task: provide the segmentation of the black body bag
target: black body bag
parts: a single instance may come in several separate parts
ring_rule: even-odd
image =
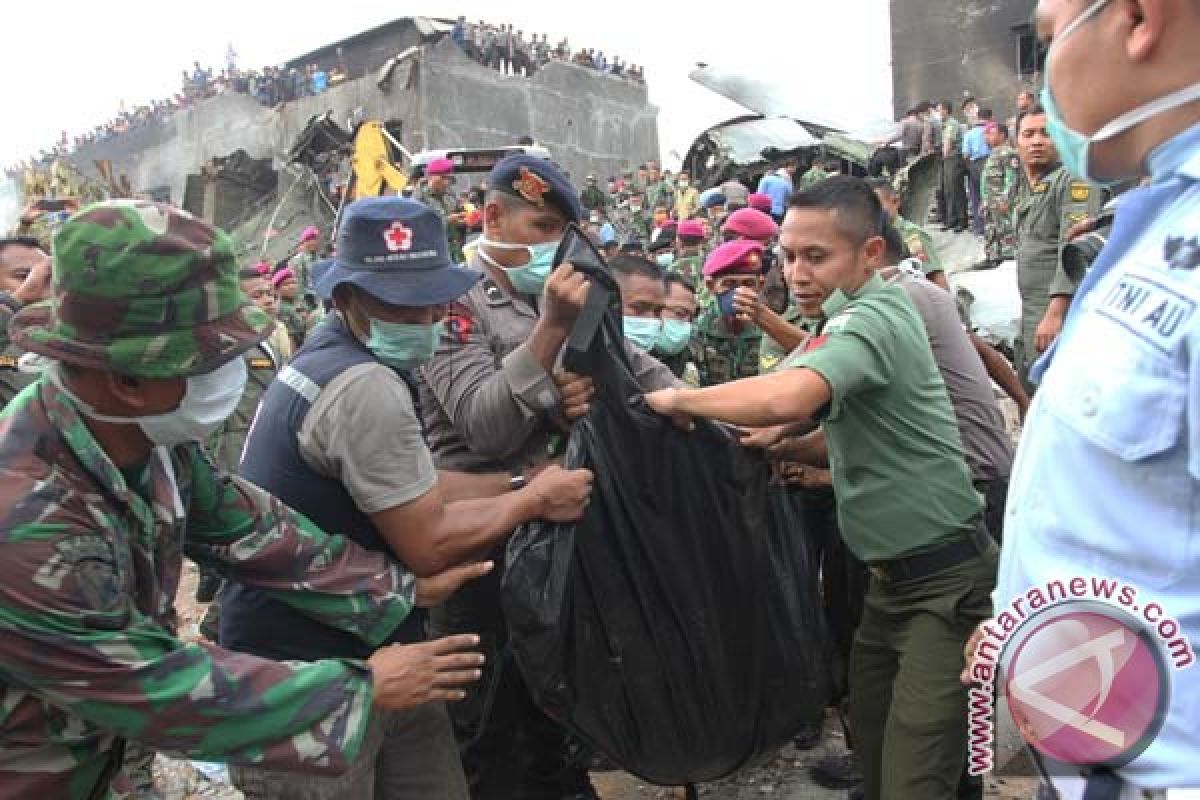
[[[510,540],[501,594],[514,656],[539,707],[624,769],[654,784],[677,785],[715,780],[773,752],[804,724],[818,720],[832,693],[830,661],[832,651],[818,593],[815,548],[804,532],[795,493],[769,485],[769,467],[760,454],[741,448],[729,428],[697,419],[695,432],[684,432],[646,408],[624,353],[618,289],[599,255],[579,231],[571,230],[557,256],[587,273],[592,283],[587,304],[568,343],[565,364],[572,371],[593,376],[597,390],[592,412],[573,426],[566,453],[567,466],[594,470],[595,490],[585,517],[574,526],[537,521],[520,528]]]

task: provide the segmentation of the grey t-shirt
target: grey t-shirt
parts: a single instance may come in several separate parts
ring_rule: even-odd
[[[748,204],[749,189],[737,180],[730,180],[720,185],[720,191],[726,199],[726,205],[734,204],[742,207]]]
[[[982,481],[1009,477],[1013,460],[1013,450],[1003,414],[996,400],[992,384],[982,360],[968,336],[959,317],[954,299],[948,292],[924,278],[917,278],[901,270],[892,278],[908,295],[924,322],[934,357],[942,376],[956,416],[967,464],[973,480]]]
[[[436,485],[437,475],[408,386],[396,373],[382,364],[370,363],[355,366],[335,378],[326,385],[307,414],[298,436],[299,452],[308,465],[321,475],[341,481],[361,512],[371,514],[408,503],[424,495]]]

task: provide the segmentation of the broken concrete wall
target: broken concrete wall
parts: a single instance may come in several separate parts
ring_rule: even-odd
[[[277,109],[266,108],[247,95],[229,94],[210,98],[161,122],[78,150],[71,158],[86,173],[94,172],[94,159],[111,159],[114,173],[127,175],[136,191],[162,186],[169,187],[172,202],[181,204],[188,175],[197,173],[214,158],[225,156],[241,148],[254,158],[273,158],[278,165],[311,117],[330,111],[342,125],[359,110],[367,118],[374,116],[412,118],[417,110],[416,93],[395,84],[388,95],[377,89],[373,75],[335,87],[318,96],[302,98]]]
[[[1030,21],[1036,0],[891,0],[892,53],[895,113],[898,119],[909,108],[923,100],[951,100],[958,107],[965,92],[975,95],[982,108],[992,108],[1001,120],[1013,113],[1016,93],[1023,82],[1034,77],[1018,75],[1019,28]]]
[[[648,104],[645,87],[578,67],[554,62],[530,78],[505,76],[470,61],[447,39],[422,49],[420,65],[411,81],[408,64],[397,67],[387,94],[376,85],[376,73],[335,86],[319,96],[302,98],[277,109],[265,108],[247,95],[227,94],[208,99],[161,122],[79,149],[71,159],[87,174],[94,174],[94,159],[111,159],[114,174],[126,174],[137,192],[166,186],[174,203],[183,202],[188,177],[213,160],[242,148],[251,158],[274,158],[278,168],[293,142],[312,116],[329,112],[343,126],[351,118],[404,120],[403,144],[412,151],[431,148],[515,144],[520,135],[531,134],[579,180],[586,172],[610,173],[658,154],[657,109]]]
[[[529,78],[505,75],[480,68],[447,39],[426,49],[420,75],[428,147],[479,147],[516,144],[521,134],[528,134],[550,150],[552,157],[568,170],[578,185],[588,172],[605,177],[658,155],[657,108],[648,104],[645,86],[568,64],[552,62]]]

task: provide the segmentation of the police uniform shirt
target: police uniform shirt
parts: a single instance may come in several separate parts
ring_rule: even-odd
[[[837,292],[823,306],[828,319],[820,335],[810,339],[784,363],[786,368],[805,367],[819,373],[829,386],[833,397],[820,421],[828,442],[833,487],[838,500],[839,524],[847,545],[857,558],[869,563],[890,560],[962,535],[983,507],[968,474],[952,407],[931,351],[923,323],[907,295],[875,273],[853,297]]]
[[[1172,684],[1163,729],[1141,754],[1117,773],[1133,786],[1152,789],[1200,785],[1200,761],[1196,757],[1196,721],[1200,719],[1200,666],[1172,669],[1180,642],[1200,643],[1200,381],[1200,127],[1196,126],[1155,150],[1149,161],[1154,184],[1122,196],[1110,241],[1085,279],[1061,334],[1034,370],[1045,374],[1026,421],[1011,481],[1003,550],[994,601],[997,614],[1033,588],[1070,576],[1113,578],[1137,589],[1135,616],[1152,600],[1179,626],[1175,646],[1162,641]]]
[[[910,298],[922,319],[937,366],[945,384],[954,411],[967,464],[973,481],[989,481],[1009,478],[1014,456],[1012,442],[985,365],[964,329],[953,296],[935,284],[923,278],[900,271],[893,280]]]
[[[565,441],[566,425],[560,414],[561,396],[553,379],[527,346],[539,316],[532,298],[507,293],[487,273],[486,266],[476,253],[469,264],[486,275],[452,306],[442,339],[431,362],[422,369],[421,404],[429,446],[440,468],[467,471],[517,471],[547,461]],[[626,349],[638,383],[647,391],[681,385],[666,366],[628,343]]]

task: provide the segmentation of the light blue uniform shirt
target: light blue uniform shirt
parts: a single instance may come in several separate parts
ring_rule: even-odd
[[[1200,641],[1200,343],[1200,128],[1199,124],[1156,149],[1149,160],[1154,184],[1121,197],[1111,239],[1077,293],[1062,334],[1034,369],[1044,375],[1025,424],[1012,475],[995,602],[997,615],[1029,589],[1077,576],[1114,578],[1136,588],[1138,610],[1155,601],[1177,622],[1195,652]],[[1130,785],[1151,789],[1200,786],[1200,664],[1171,672],[1170,706],[1162,731],[1141,755],[1117,772]]]
[[[776,171],[760,178],[758,192],[770,196],[772,203],[771,214],[776,217],[781,217],[786,210],[787,204],[794,187],[790,180]]]
[[[968,160],[973,161],[990,156],[991,149],[986,140],[984,125],[976,125],[966,132],[963,139],[962,148],[964,157]]]

